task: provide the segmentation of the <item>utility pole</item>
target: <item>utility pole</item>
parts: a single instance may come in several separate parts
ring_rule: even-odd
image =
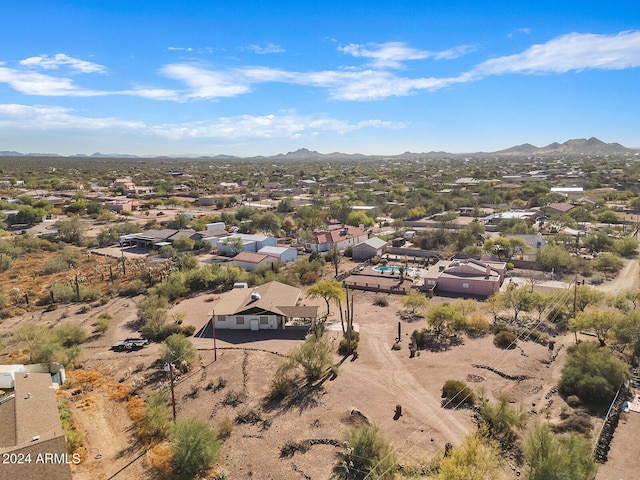
[[[174,368],[172,363],[168,362],[165,367],[165,371],[168,371],[170,379],[171,400],[172,402],[172,414],[173,422],[176,423],[176,406],[174,388],[174,375],[173,368]]]

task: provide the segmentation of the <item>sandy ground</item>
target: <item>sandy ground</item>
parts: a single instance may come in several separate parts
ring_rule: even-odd
[[[279,337],[263,332],[219,333],[217,340],[217,361],[213,362],[213,339],[192,339],[199,350],[199,363],[176,386],[178,418],[199,417],[217,427],[226,420],[234,422],[233,431],[224,444],[219,465],[226,470],[230,479],[260,478],[264,479],[331,478],[336,464],[338,448],[328,444],[314,445],[305,453],[299,452],[290,457],[280,455],[285,443],[316,439],[341,441],[347,428],[353,424],[352,410],[357,409],[373,424],[378,425],[390,441],[401,466],[417,463],[442,453],[445,443],[459,444],[466,433],[475,430],[472,412],[466,409],[454,410],[441,407],[441,386],[449,379],[462,380],[491,399],[503,391],[532,414],[532,418],[555,419],[565,404],[553,390],[558,381],[566,347],[573,343],[572,336],[556,338],[556,346],[562,349],[557,359],[549,365],[547,348],[531,342],[521,342],[520,348],[505,351],[494,347],[491,337],[476,339],[465,338],[463,344],[440,352],[422,352],[414,358],[409,358],[408,339],[412,331],[424,327],[424,321],[410,322],[399,319],[400,296],[384,295],[389,302],[387,307],[373,306],[375,294],[355,291],[355,318],[361,333],[358,360],[341,362],[338,376],[290,403],[270,404],[265,401],[274,373],[283,355],[299,344],[295,333]],[[84,432],[87,449],[86,460],[74,471],[74,479],[108,478],[124,468],[115,478],[152,478],[145,450],[134,441],[132,424],[124,404],[109,400],[109,389],[97,389],[77,397],[73,410]],[[136,304],[141,298],[112,300],[83,314],[78,313],[78,306],[64,307],[56,311],[36,315],[36,320],[52,325],[67,321],[79,322],[91,330],[91,325],[102,312],[112,314],[112,326],[105,335],[92,337],[83,350],[82,359],[86,368],[99,368],[115,382],[145,382],[164,377],[157,364],[159,345],[151,345],[141,350],[127,353],[109,351],[110,344],[135,335]],[[638,468],[634,445],[640,415],[632,413],[621,423],[615,435],[608,463],[600,469],[597,480],[634,479]],[[199,328],[205,325],[217,297],[209,293],[179,302],[171,311],[185,313],[184,322]],[[602,284],[599,289],[617,293],[638,286],[638,262],[628,261],[618,279]],[[248,411],[256,412],[261,420],[251,424],[236,423],[235,418]],[[14,329],[23,322],[32,320],[31,314],[6,320],[1,329]],[[525,374],[527,378],[521,381],[508,380],[480,365],[511,375]],[[231,391],[238,394],[242,401],[236,406],[229,405],[227,399]],[[391,350],[397,335],[399,321],[401,328],[400,350]],[[82,398],[89,396],[95,399],[87,408],[79,407]],[[396,404],[402,405],[403,416],[393,419]],[[226,385],[218,391],[210,387],[222,378]],[[448,301],[436,297],[431,303]],[[313,304],[313,300],[304,298],[304,303]],[[316,305],[325,308],[321,298]],[[504,478],[516,478],[511,472]]]

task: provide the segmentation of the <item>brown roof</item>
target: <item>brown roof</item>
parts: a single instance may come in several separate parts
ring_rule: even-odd
[[[9,445],[5,443],[10,436],[3,432],[0,453],[17,453],[31,456],[32,464],[19,464],[3,465],[3,478],[27,478],[35,480],[72,480],[70,466],[62,462],[57,463],[35,462],[39,454],[69,454],[60,420],[51,377],[48,373],[20,373],[15,374],[15,398],[2,405],[2,430],[10,428],[13,432],[13,442]]]
[[[367,235],[366,231],[354,226],[344,226],[325,231],[318,232],[315,236],[318,243],[337,243],[347,239]]]
[[[233,261],[241,261],[241,262],[258,264],[260,263],[269,257],[269,255],[260,253],[248,252],[243,251],[237,254],[233,259]]]
[[[216,315],[237,315],[251,309],[259,309],[277,314],[286,316],[282,310],[282,307],[289,307],[296,306],[298,300],[301,293],[301,289],[276,281],[272,281],[252,289],[245,288],[241,289],[234,289],[226,293],[214,307],[212,313]],[[251,295],[256,292],[260,298],[253,299]]]

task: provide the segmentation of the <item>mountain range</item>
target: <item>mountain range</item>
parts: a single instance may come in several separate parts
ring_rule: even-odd
[[[325,154],[303,148],[284,154],[270,156],[240,157],[225,154],[213,156],[193,155],[149,156],[145,157],[128,154],[109,154],[95,153],[91,155],[76,154],[68,157],[79,158],[194,158],[228,160],[249,158],[259,160],[295,160],[299,161],[323,159],[336,160],[375,158],[422,158],[426,157],[439,158],[446,156],[476,156],[480,155],[507,156],[526,156],[583,155],[640,154],[640,149],[629,148],[617,143],[606,143],[594,137],[587,139],[571,139],[563,143],[555,142],[543,147],[537,147],[528,143],[493,152],[481,152],[456,154],[440,151],[417,153],[407,152],[395,155],[375,155],[351,154],[336,152]],[[0,156],[24,156],[61,157],[61,155],[48,153],[22,153],[14,151],[0,151]]]

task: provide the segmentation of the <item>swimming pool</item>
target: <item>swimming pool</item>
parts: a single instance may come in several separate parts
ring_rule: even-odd
[[[378,272],[385,273],[399,274],[399,267],[393,266],[375,266],[377,267],[373,267],[373,270]],[[410,274],[414,272],[414,269],[410,268],[406,268],[405,270],[405,274]]]

